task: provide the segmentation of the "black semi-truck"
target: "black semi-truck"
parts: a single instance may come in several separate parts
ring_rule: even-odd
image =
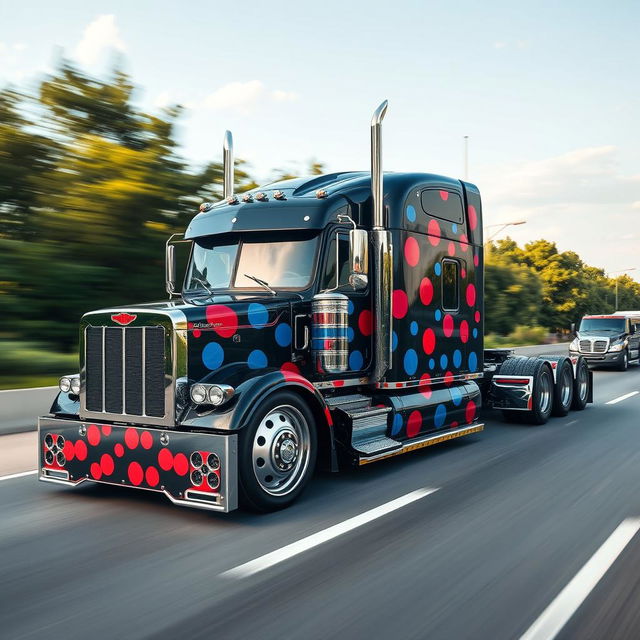
[[[584,408],[591,398],[591,377],[583,357],[515,357],[507,350],[484,351],[482,206],[478,188],[467,182],[425,173],[386,173],[382,171],[381,124],[388,105],[384,101],[371,120],[371,172],[341,172],[279,182],[237,196],[233,191],[233,158],[231,134],[224,136],[224,199],[217,204],[203,204],[183,235],[167,242],[167,301],[93,311],[80,320],[80,373],[63,377],[50,415],[39,419],[39,479],[71,485],[91,481],[163,492],[175,504],[228,512],[241,503],[257,510],[274,510],[290,504],[302,491],[318,462],[335,471],[346,465],[365,465],[484,429],[478,415],[482,404],[502,410],[506,417],[543,423],[552,415]],[[190,242],[190,256],[183,283],[177,283],[175,249],[178,242]]]

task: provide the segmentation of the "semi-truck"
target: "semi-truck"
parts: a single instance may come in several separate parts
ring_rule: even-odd
[[[516,357],[509,350],[484,350],[482,203],[478,188],[469,182],[427,173],[382,173],[382,122],[388,107],[386,100],[375,110],[371,122],[371,168],[281,181],[240,194],[234,192],[233,137],[225,133],[223,200],[202,205],[182,236],[171,236],[166,245],[166,301],[92,311],[81,317],[79,337],[80,372],[63,378],[49,415],[39,418],[39,480],[76,486],[92,482],[163,492],[174,504],[227,512],[241,505],[262,512],[286,507],[300,495],[318,464],[332,471],[369,464],[484,430],[479,412],[482,405],[502,411],[506,419],[543,424],[552,416],[583,409],[592,398],[592,378],[583,356]],[[191,245],[185,278],[177,282],[177,243]]]

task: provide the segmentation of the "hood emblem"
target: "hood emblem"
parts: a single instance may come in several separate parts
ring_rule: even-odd
[[[127,325],[134,321],[137,317],[137,315],[124,312],[123,313],[115,314],[111,315],[111,320],[115,322],[120,325]]]

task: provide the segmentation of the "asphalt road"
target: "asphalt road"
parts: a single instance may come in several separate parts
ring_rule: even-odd
[[[95,485],[72,489],[36,482],[34,475],[0,480],[0,627],[3,638],[335,638],[519,638],[555,603],[576,611],[559,633],[562,638],[640,638],[640,535],[631,536],[627,545],[602,569],[604,576],[586,597],[567,605],[561,594],[625,519],[640,517],[640,393],[610,405],[604,403],[640,389],[640,367],[625,372],[595,371],[595,404],[539,427],[504,424],[498,415],[488,417],[483,433],[342,474],[318,474],[302,499],[287,511],[261,516],[240,512],[224,515],[173,507],[162,495]],[[256,573],[227,572],[277,550],[425,487],[438,490]]]

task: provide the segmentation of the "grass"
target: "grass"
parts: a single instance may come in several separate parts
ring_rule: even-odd
[[[59,353],[51,346],[41,343],[1,340],[0,345],[0,389],[6,389],[25,388],[56,385],[62,375],[78,372],[79,366],[77,353]]]

